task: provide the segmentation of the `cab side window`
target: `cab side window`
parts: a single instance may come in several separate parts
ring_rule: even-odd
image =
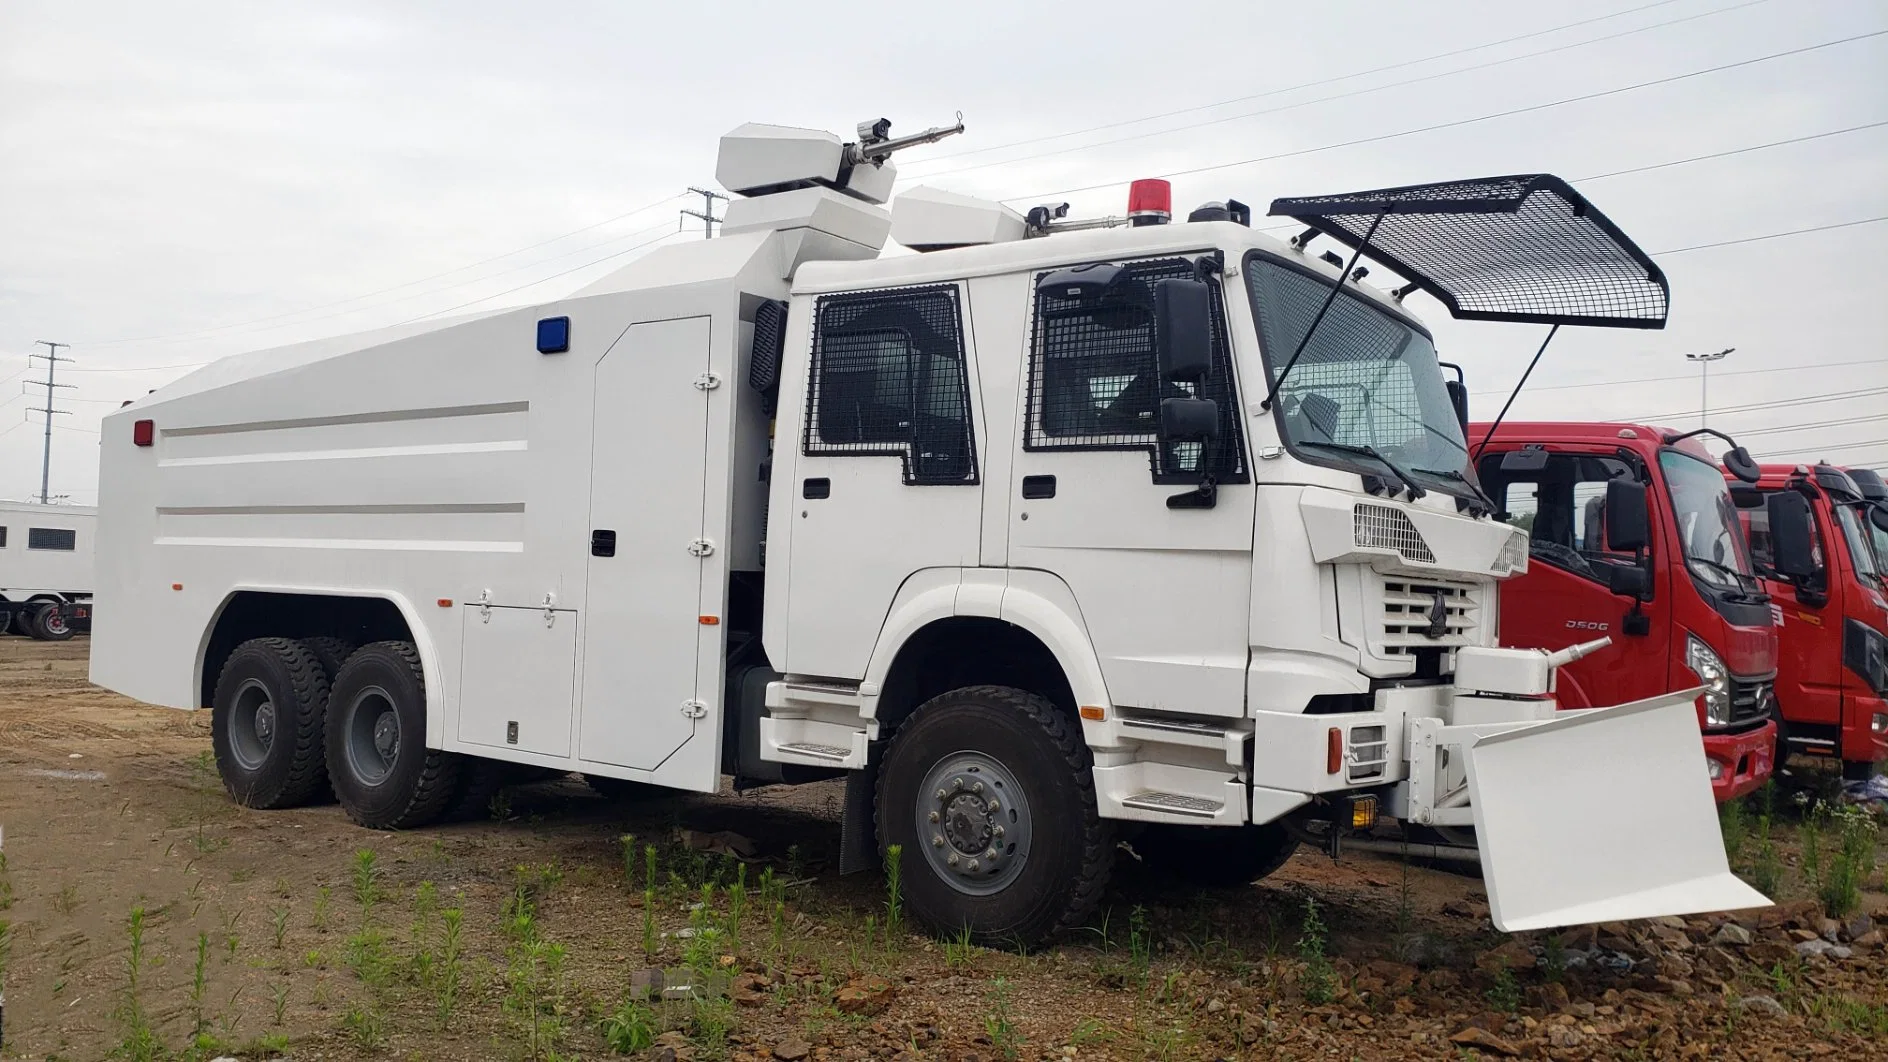
[[[1500,510],[1501,518],[1529,533],[1531,558],[1603,584],[1605,580],[1604,566],[1636,563],[1633,553],[1610,549],[1604,539],[1604,513],[1606,484],[1614,478],[1637,478],[1632,467],[1619,459],[1594,455],[1558,454],[1534,455],[1533,462],[1508,460],[1509,454],[1485,455],[1477,469],[1485,489]],[[1533,465],[1538,467],[1519,468],[1515,465]]]
[[[1221,483],[1249,483],[1221,297],[1214,298],[1213,370],[1201,386],[1161,380],[1154,345],[1153,284],[1160,279],[1194,277],[1194,264],[1184,257],[1125,263],[1119,280],[1103,293],[1077,297],[1037,278],[1024,449],[1029,450],[1115,450],[1148,452],[1153,483],[1195,483],[1208,471]],[[1159,435],[1159,409],[1162,398],[1205,397],[1218,403],[1220,431],[1208,444],[1169,441]]]
[[[894,456],[901,458],[906,485],[977,484],[978,475],[958,293],[954,287],[940,286],[827,296],[818,301],[802,450],[807,455]]]

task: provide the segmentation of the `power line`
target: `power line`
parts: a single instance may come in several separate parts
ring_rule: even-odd
[[[1797,424],[1772,426],[1763,428],[1740,430],[1737,434],[1741,436],[1754,436],[1772,434],[1788,431],[1803,431],[1868,423],[1884,420],[1888,420],[1888,414],[1876,415],[1829,421],[1807,422]]]
[[[1888,386],[1855,391],[1818,395],[1718,408],[1715,412],[1722,414],[1746,412],[1790,406],[1808,405],[1888,394]],[[1700,410],[1686,410],[1647,415],[1630,418],[1642,422],[1650,422],[1682,417],[1699,416]]]
[[[937,162],[1031,144],[1035,144],[1192,113],[1358,78],[1517,42],[1669,5],[1677,0],[1659,0],[1653,3],[1498,40],[1350,73],[1277,88],[1250,95],[1193,106],[1141,117],[1105,123],[1080,129],[928,157],[925,162]]]
[[[1162,178],[1185,176],[1374,143],[1474,124],[1609,97],[1821,50],[1886,35],[1888,30],[1877,30],[1691,71],[1532,105],[1492,112],[1472,117],[1241,160],[1188,168],[1157,175]],[[1049,200],[1059,196],[1115,187],[1128,182],[1121,179],[1078,187],[1005,198],[1004,202]]]
[[[1667,255],[1712,248],[1731,246],[1765,241],[1784,237],[1854,227],[1888,221],[1888,215],[1772,233],[1749,237],[1714,242],[1658,251],[1654,253]]]
[[[1673,167],[1691,163],[1733,156],[1760,150],[1803,143],[1840,135],[1863,131],[1888,125],[1888,119],[1849,127],[1722,151],[1698,155],[1662,163],[1628,168],[1573,179],[1586,182]]]
[[[651,202],[635,209],[545,240],[449,270],[360,295],[270,316],[186,332],[154,336],[123,338],[85,343],[87,348],[195,337],[248,325],[268,322],[362,300],[455,274],[532,250],[599,228],[653,209],[683,196],[678,193]],[[454,285],[437,290],[450,290]]]
[[[1755,375],[1783,372],[1794,372],[1861,365],[1880,365],[1881,358],[1795,366],[1782,366],[1762,369],[1723,371],[1719,372],[1719,377]],[[1681,375],[1554,385],[1535,386],[1528,389],[1529,393],[1541,391],[1620,386],[1645,383],[1681,381],[1688,381],[1693,378],[1688,375]],[[1509,392],[1505,390],[1471,392],[1471,396],[1505,395]]]
[[[446,314],[523,290],[602,263],[651,245],[678,234],[678,232],[669,232],[654,239],[646,241],[604,257],[580,264],[555,274],[500,292],[495,293],[454,306],[382,327],[397,327]]]
[[[1882,439],[1839,443],[1821,446],[1813,446],[1755,454],[1754,457],[1772,457],[1811,453],[1824,453],[1832,451],[1845,451],[1881,445],[1888,445],[1888,438]]]
[[[1278,106],[1105,140],[1019,156],[999,161],[913,175],[900,180],[926,180],[1142,140],[1381,92],[1528,60],[1713,16],[1769,2],[1765,0],[1748,0],[1734,5],[1598,37],[1458,68]]]

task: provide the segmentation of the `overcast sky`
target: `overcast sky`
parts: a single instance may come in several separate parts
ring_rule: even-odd
[[[1700,381],[1684,354],[1736,347],[1710,377],[1711,421],[1761,455],[1888,466],[1888,295],[1868,264],[1887,235],[1888,69],[1885,0],[1597,0],[1549,5],[1479,2],[954,2],[947,5],[726,3],[710,7],[613,3],[111,3],[4,0],[0,23],[0,498],[37,493],[42,429],[23,418],[40,400],[19,392],[36,339],[70,343],[53,444],[53,493],[96,501],[97,420],[118,404],[216,357],[445,312],[553,300],[645,251],[648,240],[700,239],[698,222],[677,233],[684,186],[712,182],[716,137],[745,120],[850,131],[857,120],[885,115],[904,133],[964,115],[966,135],[901,157],[907,179],[981,196],[1067,199],[1078,216],[1121,212],[1128,178],[1219,167],[1174,178],[1177,209],[1232,196],[1263,209],[1274,198],[1457,177],[1541,171],[1567,176],[1660,262],[1672,282],[1673,312],[1663,332],[1563,331],[1510,416],[1585,419],[1645,417],[1696,427]],[[1478,417],[1491,416],[1538,344],[1542,328],[1453,322],[1437,304],[1414,297],[1445,354],[1467,365]],[[1827,231],[1672,253],[1661,252],[1822,226]]]

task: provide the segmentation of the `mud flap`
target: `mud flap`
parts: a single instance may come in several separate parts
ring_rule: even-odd
[[[1511,932],[1560,926],[1765,906],[1771,901],[1732,875],[1723,846],[1694,702],[1699,690],[1693,689],[1579,714],[1479,739],[1467,751],[1467,777],[1492,920],[1499,929]]]

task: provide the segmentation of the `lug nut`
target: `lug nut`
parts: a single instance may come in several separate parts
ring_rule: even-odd
[[[1000,854],[997,849],[991,848],[985,853],[985,857],[991,861],[997,860]]]
[[[965,787],[965,783],[962,777],[957,777],[952,780],[952,786],[953,790],[960,790]]]
[[[938,823],[940,820],[940,813],[936,811],[931,811],[928,816],[928,821],[932,823]]]
[[[970,788],[973,793],[982,793],[985,788],[984,783],[977,781]]]
[[[936,798],[941,801],[945,799],[948,795],[947,791],[941,788],[936,791]]]
[[[931,842],[934,847],[942,847],[946,840],[940,835],[934,835]]]
[[[967,864],[967,869],[972,872],[979,870],[979,862],[975,859],[970,859]]]
[[[954,852],[948,856],[947,861],[948,865],[955,866],[959,864],[959,856]]]
[[[994,836],[998,838],[1004,837],[1005,833],[1005,827],[1000,824],[994,826],[992,831]]]
[[[987,807],[988,811],[994,813],[1001,810],[1000,804],[996,799],[992,799],[988,802]]]

